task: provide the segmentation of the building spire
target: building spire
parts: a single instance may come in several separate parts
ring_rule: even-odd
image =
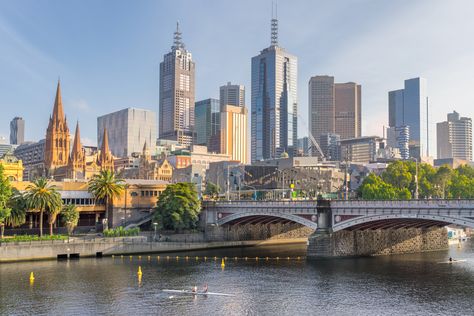
[[[82,147],[80,139],[80,133],[79,122],[77,122],[76,127],[75,133],[74,140],[71,157],[74,160],[81,155],[82,151]]]
[[[180,30],[179,25],[179,21],[177,21],[176,26],[176,30],[174,33],[174,42],[172,48],[174,50],[180,49],[184,49],[184,44],[182,41],[182,33]]]
[[[101,149],[101,154],[104,155],[105,155],[110,151],[108,141],[108,137],[107,130],[104,126],[104,131],[102,140]]]
[[[64,119],[64,114],[62,102],[61,89],[60,85],[60,81],[58,78],[57,88],[54,106],[53,111],[52,119],[56,122],[60,120],[63,121]]]
[[[274,4],[272,1],[272,10],[271,29],[271,46],[278,46],[278,26],[277,9],[277,5],[275,2],[275,10],[274,8]]]

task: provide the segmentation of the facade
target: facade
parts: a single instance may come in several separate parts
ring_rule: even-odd
[[[19,145],[5,144],[0,143],[0,156],[3,156],[5,153],[10,152],[14,152],[18,146]]]
[[[410,155],[409,150],[409,138],[410,140],[409,127],[407,126],[404,125],[400,126],[387,127],[387,146],[391,148],[397,148],[399,151],[401,159],[405,160],[409,159]]]
[[[192,59],[192,54],[185,47],[181,37],[178,23],[177,28],[174,34],[174,44],[171,48],[171,51],[164,56],[163,62],[160,63],[160,79],[159,114],[159,139],[177,140],[180,144],[187,146],[191,145],[193,141],[194,120],[195,92],[195,64]]]
[[[333,133],[324,133],[320,135],[319,142],[320,147],[324,155],[328,161],[339,161],[340,159],[340,142],[341,138],[339,134]]]
[[[32,181],[37,178],[42,176],[46,176],[45,171],[44,158],[45,142],[45,138],[37,142],[26,142],[17,147],[14,152],[15,156],[22,161],[24,169],[23,176],[24,181]]]
[[[317,141],[322,134],[333,133],[340,135],[340,139],[347,139],[361,137],[361,86],[353,82],[343,83],[335,83],[333,76],[313,76],[309,82],[309,131]]]
[[[346,83],[335,83],[335,133],[340,135],[341,139],[357,138],[361,136],[361,85],[351,82]]]
[[[24,142],[25,128],[25,121],[20,117],[15,117],[10,123],[10,144],[19,145],[23,143]]]
[[[242,85],[231,84],[229,81],[226,85],[220,87],[220,106],[229,105],[238,106],[242,107],[245,106],[245,87]]]
[[[452,111],[454,112],[447,115],[447,121],[437,123],[437,158],[442,159],[453,158],[468,161],[472,161],[472,122],[471,118],[464,117],[460,117],[459,113]]]
[[[251,75],[251,162],[258,161],[264,159],[272,159],[278,157],[284,152],[294,155],[297,144],[297,58],[278,45],[278,19],[272,19],[272,38],[270,47],[261,51],[259,55],[252,58]]]
[[[23,166],[22,161],[17,158],[11,151],[9,151],[0,156],[0,164],[3,168],[3,172],[5,177],[11,181],[23,181],[23,170],[24,170]]]
[[[389,126],[393,127],[408,126],[410,135],[409,144],[409,156],[415,158],[420,158],[423,156],[429,156],[428,106],[427,87],[426,79],[420,77],[411,79],[405,80],[404,85],[404,89],[397,90],[389,92]]]
[[[244,106],[225,105],[221,107],[220,118],[219,149],[219,153],[230,156],[230,159],[245,164],[248,162],[247,141],[248,137],[247,132],[247,124],[248,120],[247,115],[247,108]]]
[[[298,156],[307,156],[309,153],[309,146],[310,148],[309,142],[309,138],[307,137],[301,137],[303,138],[298,138],[297,143],[298,144],[297,146]]]
[[[50,116],[48,127],[46,133],[44,155],[44,163],[48,176],[55,176],[55,170],[61,167],[68,166],[69,162],[70,142],[70,136],[67,121],[63,109],[61,91],[60,82],[58,81],[56,94],[52,116]]]
[[[132,155],[132,153],[140,153],[145,143],[149,146],[154,146],[157,137],[156,126],[156,116],[155,112],[148,110],[133,108],[129,108],[104,115],[97,118],[97,126],[98,144],[102,144],[102,137],[104,133],[104,129],[108,130],[109,145],[113,155],[117,157],[127,157]]]
[[[210,98],[205,100],[199,101],[195,103],[195,144],[197,145],[208,146],[210,151],[218,152],[219,150],[218,146],[212,146],[215,142],[218,136],[220,129],[220,109],[219,100]]]
[[[379,150],[384,148],[385,146],[383,139],[377,136],[369,136],[365,137],[361,137],[352,139],[342,140],[340,142],[340,151],[341,161],[346,161],[354,163],[367,163],[371,162],[376,161],[378,156]]]

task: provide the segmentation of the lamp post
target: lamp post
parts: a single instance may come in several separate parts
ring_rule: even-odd
[[[157,222],[153,222],[154,230],[154,236],[153,240],[156,241],[157,229],[158,222],[157,224]]]

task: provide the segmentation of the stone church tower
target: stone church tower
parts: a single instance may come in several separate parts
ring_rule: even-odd
[[[107,130],[108,129],[104,128],[103,140],[101,146],[98,158],[98,165],[100,166],[101,170],[103,170],[107,169],[113,171],[114,169],[114,159],[112,154],[109,148],[108,141],[108,137]]]
[[[73,179],[86,179],[85,171],[86,165],[85,155],[80,139],[80,134],[79,123],[77,123],[76,127],[74,140],[72,150],[70,155],[68,169],[69,177]]]
[[[52,115],[50,118],[46,134],[44,158],[45,168],[49,176],[53,176],[55,169],[68,165],[69,161],[70,139],[69,130],[63,109],[61,93],[60,82],[58,81],[55,101]]]

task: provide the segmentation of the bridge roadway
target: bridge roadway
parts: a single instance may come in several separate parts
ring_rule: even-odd
[[[325,229],[335,232],[342,230],[355,230],[401,228],[424,228],[436,226],[440,227],[453,224],[465,227],[474,228],[474,200],[409,200],[401,201],[329,200],[309,200],[301,201],[204,201],[203,208],[206,223],[219,225],[232,224],[286,222],[295,222],[314,229]]]

